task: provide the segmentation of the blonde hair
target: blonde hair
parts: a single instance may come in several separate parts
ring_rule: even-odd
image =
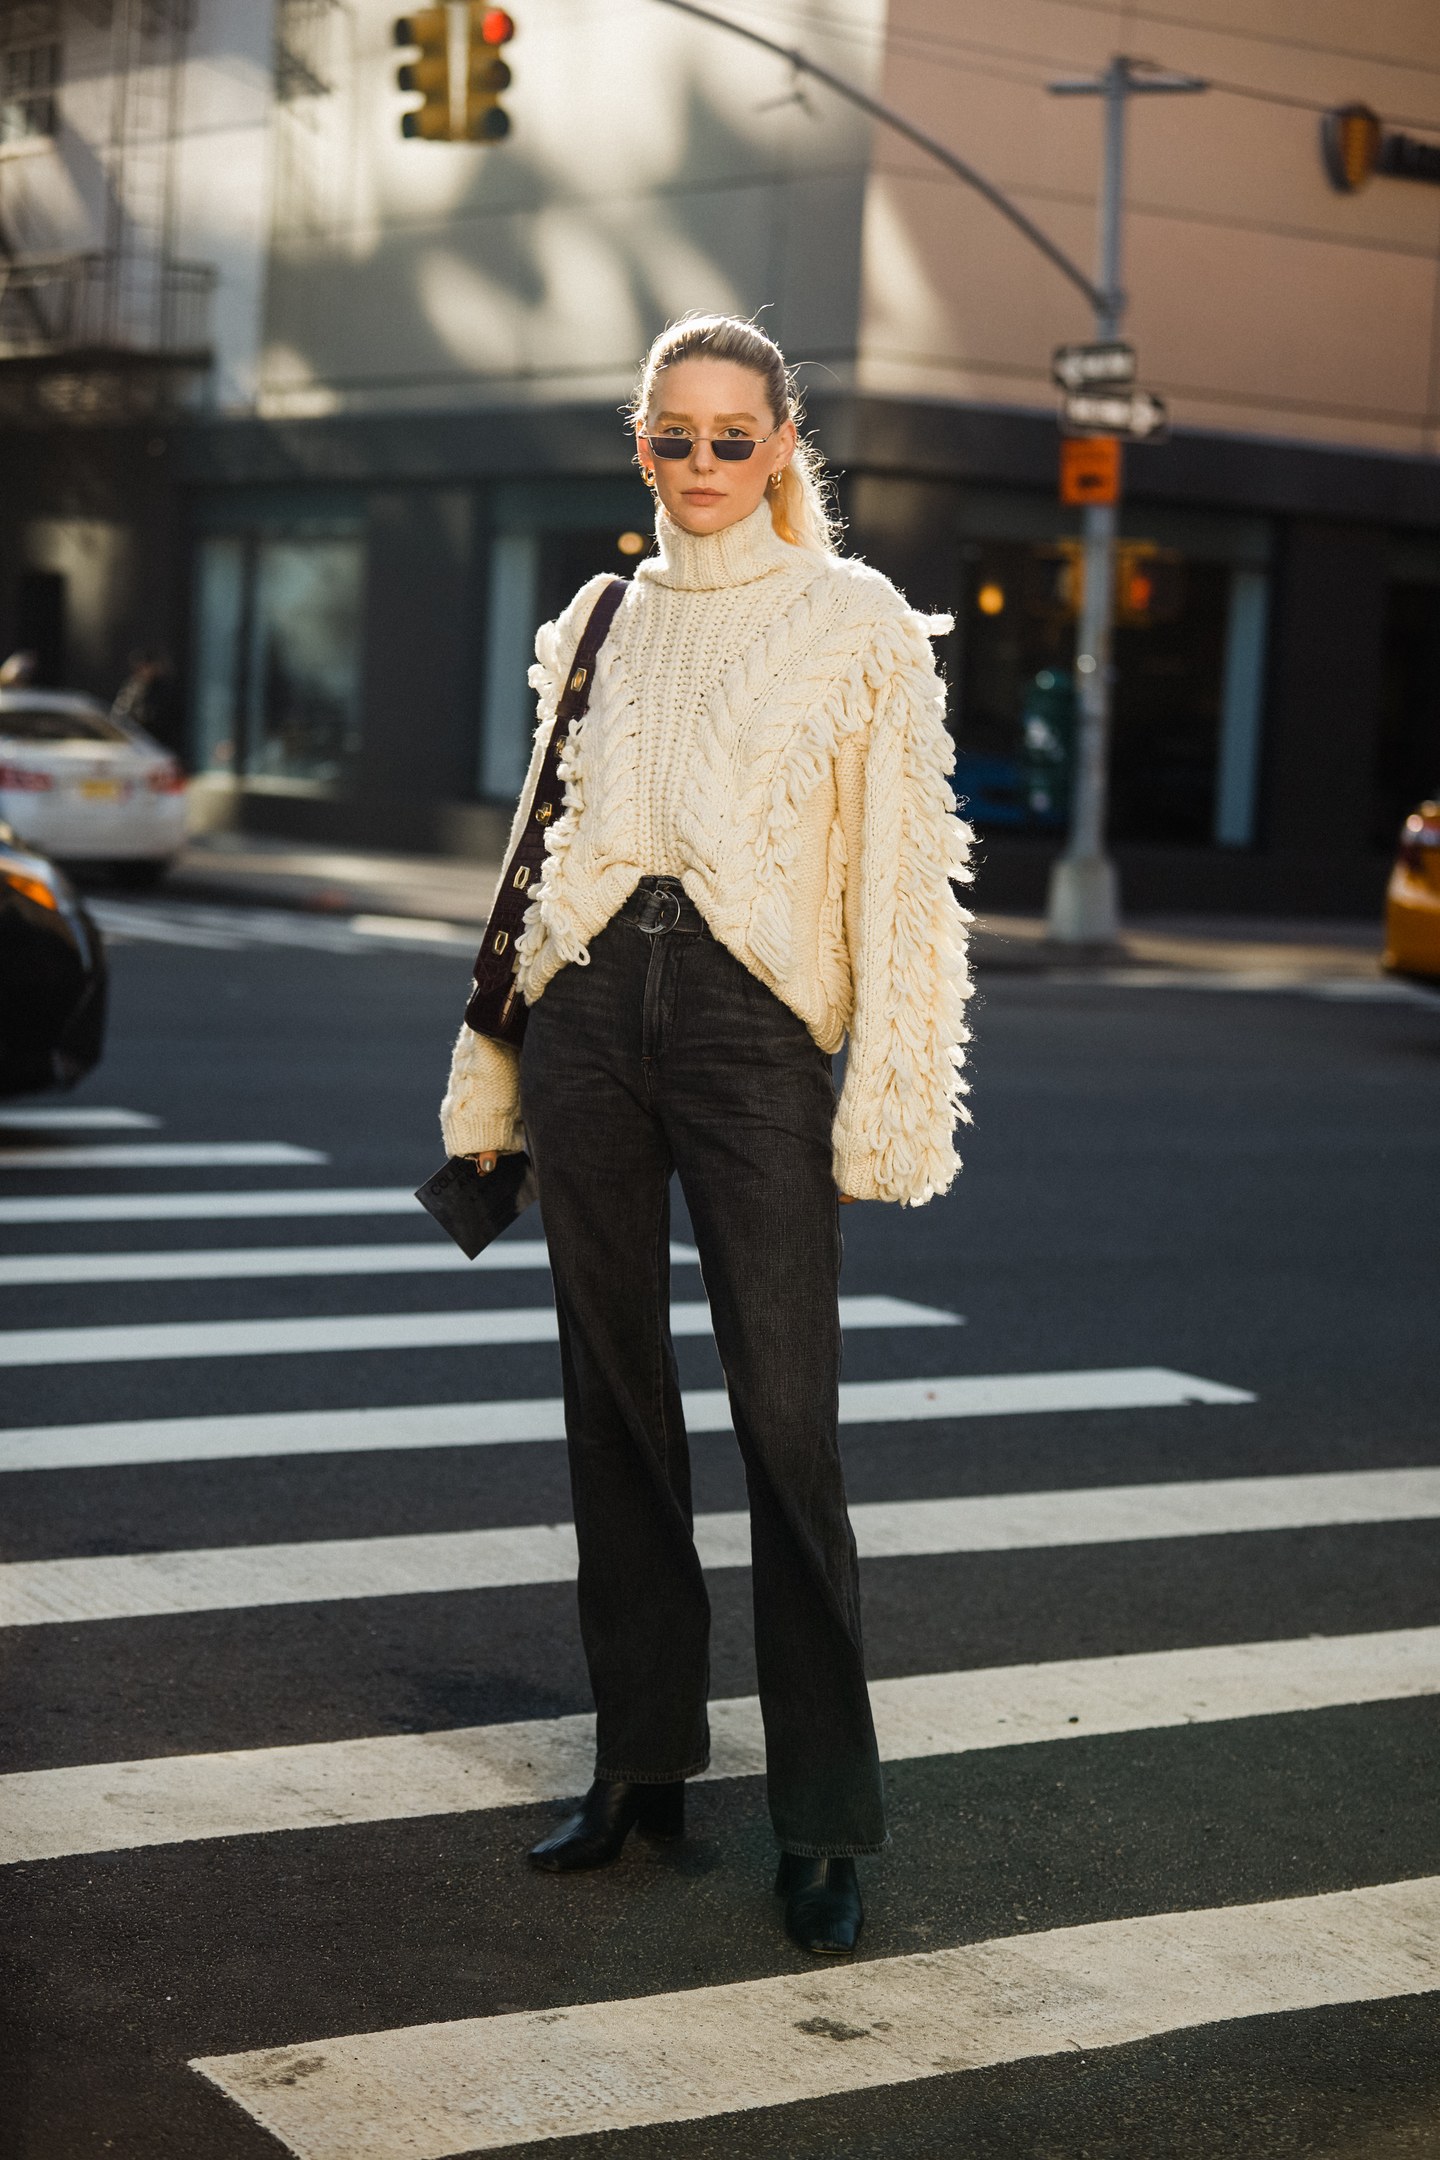
[[[662,372],[685,358],[701,356],[732,362],[762,377],[767,402],[777,428],[789,418],[800,429],[804,416],[800,391],[779,347],[755,324],[736,317],[698,314],[673,322],[652,341],[628,412],[632,425],[644,426]],[[811,442],[798,432],[795,449],[780,477],[780,484],[768,492],[774,530],[781,539],[798,546],[833,552],[840,537],[830,484],[821,455]]]

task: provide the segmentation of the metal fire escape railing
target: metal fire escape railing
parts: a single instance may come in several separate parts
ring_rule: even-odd
[[[194,0],[111,0],[104,11],[85,9],[89,27],[109,30],[109,141],[93,145],[106,183],[102,231],[91,248],[58,252],[21,251],[0,205],[0,377],[53,378],[52,390],[40,400],[58,415],[68,410],[78,418],[116,401],[97,391],[97,379],[127,373],[134,379],[122,402],[143,407],[171,396],[176,379],[209,363],[209,307],[216,274],[209,265],[179,261],[175,256],[176,158],[184,53]],[[60,7],[52,2],[55,37],[61,32]]]

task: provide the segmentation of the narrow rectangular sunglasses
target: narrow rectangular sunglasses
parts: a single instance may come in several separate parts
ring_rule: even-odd
[[[771,439],[776,430],[772,430],[770,435],[760,438],[718,436],[709,438],[711,450],[718,461],[739,462],[748,459],[756,448]],[[688,458],[699,438],[683,432],[658,435],[645,434],[644,439],[655,456],[674,461]]]

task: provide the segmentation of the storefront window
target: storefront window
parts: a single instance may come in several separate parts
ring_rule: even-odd
[[[1242,521],[1136,509],[1118,547],[1115,679],[1110,780],[1110,836],[1117,842],[1245,846],[1253,840],[1265,634],[1268,535]],[[1073,671],[1077,618],[1083,594],[1083,559],[1078,524],[1028,498],[967,504],[961,592],[952,667],[958,752],[956,786],[979,830],[1061,835],[1069,823],[1077,718]]]
[[[1395,548],[1385,619],[1382,696],[1373,790],[1372,841],[1387,851],[1393,848],[1401,822],[1421,800],[1440,793],[1440,548],[1413,543]]]
[[[523,783],[534,728],[535,702],[527,681],[537,627],[560,613],[587,580],[603,570],[628,576],[653,534],[653,507],[638,476],[634,480],[542,481],[502,485],[492,498],[483,703],[477,783],[481,797],[504,803],[513,802]]]
[[[333,533],[218,535],[201,541],[197,564],[195,663],[193,694],[194,753],[197,770],[232,774],[253,786],[327,791],[344,785],[359,745],[360,626],[363,550],[359,535]]]
[[[344,781],[359,738],[359,613],[363,556],[358,540],[264,540],[255,548],[247,688],[246,777],[334,786]]]

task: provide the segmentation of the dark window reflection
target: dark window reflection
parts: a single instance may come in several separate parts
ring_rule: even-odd
[[[1080,573],[1077,543],[975,542],[966,549],[959,645],[959,750],[956,785],[979,829],[1059,833],[1068,823],[1075,731],[1073,670]],[[1132,541],[1122,555],[1121,623],[1114,642],[1117,677],[1112,748],[1111,835],[1117,840],[1208,844],[1213,832],[1230,571],[1225,565],[1191,561]]]

